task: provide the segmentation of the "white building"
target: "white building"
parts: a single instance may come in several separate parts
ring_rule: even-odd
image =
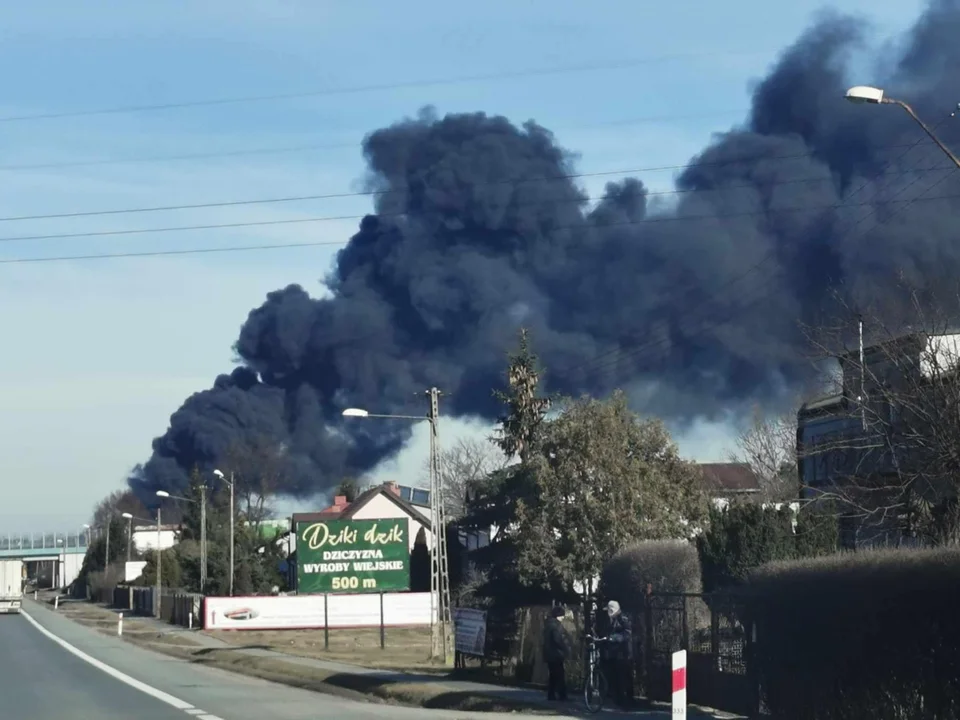
[[[423,508],[403,496],[414,497],[412,489],[399,486],[395,483],[385,483],[362,492],[351,504],[344,495],[335,497],[333,505],[319,512],[294,514],[292,518],[293,528],[297,523],[316,522],[338,519],[353,519],[357,520],[405,518],[409,519],[409,533],[408,542],[411,553],[418,544],[425,544],[428,550],[433,547],[433,537],[429,516],[429,507]],[[296,537],[291,532],[287,551],[292,552],[296,550]]]
[[[158,535],[160,549],[165,550],[174,546],[179,541],[179,525],[161,525],[158,533],[157,525],[141,525],[133,527],[132,534],[134,549],[140,553],[154,551],[158,545]]]

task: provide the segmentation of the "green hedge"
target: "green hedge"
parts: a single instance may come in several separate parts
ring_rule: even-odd
[[[705,592],[713,592],[736,586],[744,582],[751,571],[769,562],[796,559],[835,553],[838,548],[838,521],[831,507],[826,504],[803,506],[797,513],[785,506],[779,510],[746,503],[711,509],[708,529],[697,538],[697,546],[703,571],[703,587]]]
[[[600,593],[604,598],[618,600],[625,611],[634,612],[643,612],[647,585],[651,584],[654,591],[672,593],[697,593],[701,591],[701,569],[696,547],[687,541],[642,541],[624,548],[606,563],[601,574]]]
[[[747,609],[746,620],[755,624],[757,637],[752,661],[769,714],[778,720],[955,720],[960,716],[960,549],[867,551],[799,561],[773,563],[753,572],[742,590]]]

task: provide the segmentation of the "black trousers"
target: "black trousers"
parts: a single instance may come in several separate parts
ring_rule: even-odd
[[[563,700],[567,700],[567,694],[564,661],[554,661],[547,663],[549,673],[547,694],[548,700],[552,700],[556,699]]]
[[[633,704],[633,669],[631,660],[623,658],[611,658],[605,662],[604,671],[608,684],[608,697],[623,709]]]

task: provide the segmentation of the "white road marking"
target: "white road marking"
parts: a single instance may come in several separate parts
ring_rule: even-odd
[[[44,627],[25,611],[21,611],[21,615],[27,619],[32,625],[44,635],[75,656],[112,677],[154,698],[179,710],[183,710],[189,712],[196,709],[193,705],[127,675],[85,653],[56,635]],[[221,720],[215,716],[207,714],[195,716],[205,720]]]
[[[197,708],[185,709],[185,712],[189,715],[201,715],[206,714],[204,710]]]

